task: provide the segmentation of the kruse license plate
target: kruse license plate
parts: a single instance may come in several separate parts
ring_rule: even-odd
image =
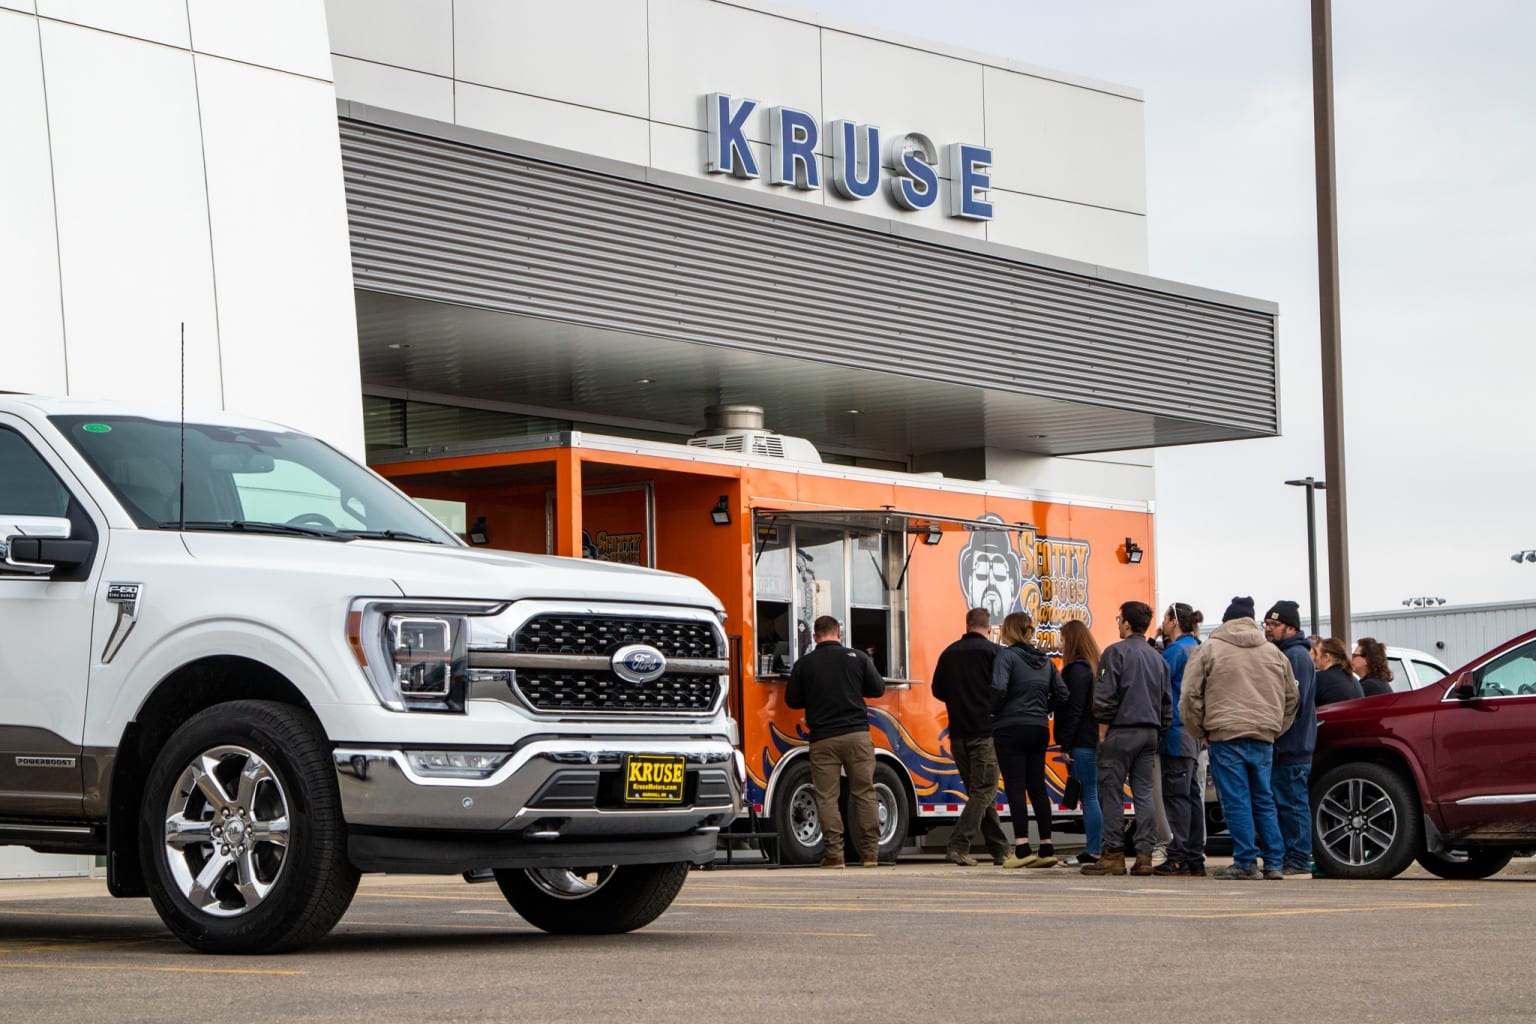
[[[684,797],[685,761],[682,755],[652,755],[628,754],[624,762],[624,802],[629,803],[657,804],[682,802]]]

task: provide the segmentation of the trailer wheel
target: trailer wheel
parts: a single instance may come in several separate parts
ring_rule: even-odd
[[[906,790],[897,772],[886,763],[880,762],[875,769],[874,778],[880,829],[879,856],[882,861],[894,862],[906,842],[910,824],[910,811],[906,796]]]
[[[771,817],[777,834],[777,850],[780,863],[792,865],[813,864],[820,859],[823,847],[822,834],[809,761],[802,757],[788,767],[776,787]]]
[[[635,930],[652,922],[671,905],[687,878],[689,862],[580,868],[495,869],[494,876],[506,900],[522,918],[544,931],[559,934],[616,934]]]

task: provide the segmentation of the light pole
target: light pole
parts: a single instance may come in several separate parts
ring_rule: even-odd
[[[1286,485],[1306,488],[1307,535],[1308,539],[1310,596],[1311,635],[1318,635],[1318,606],[1319,602],[1316,539],[1314,500],[1314,491],[1327,489],[1325,482],[1309,476],[1303,479],[1289,480],[1285,481]]]

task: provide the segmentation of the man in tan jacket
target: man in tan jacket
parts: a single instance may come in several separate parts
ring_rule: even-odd
[[[1190,657],[1184,672],[1180,710],[1181,720],[1194,738],[1209,741],[1210,769],[1234,845],[1233,864],[1216,872],[1215,877],[1229,879],[1281,879],[1284,850],[1271,783],[1274,741],[1294,720],[1299,700],[1295,679],[1284,655],[1266,640],[1254,618],[1253,598],[1235,596],[1222,618],[1222,623]],[[1258,859],[1262,853],[1264,870],[1259,870]]]

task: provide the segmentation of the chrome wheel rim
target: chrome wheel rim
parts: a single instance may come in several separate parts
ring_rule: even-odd
[[[259,754],[237,745],[213,747],[194,758],[179,775],[165,808],[163,855],[177,890],[196,910],[217,917],[236,917],[254,910],[272,893],[286,864],[289,845],[289,807],[282,781]]]
[[[798,786],[791,796],[789,808],[790,814],[790,833],[798,843],[809,848],[822,841],[822,834],[817,807],[814,785],[807,783]]]
[[[525,874],[536,887],[547,895],[560,899],[582,899],[600,890],[611,880],[615,872],[615,866],[588,868],[550,868],[526,869]]]
[[[900,818],[896,805],[897,796],[888,785],[877,782],[875,786],[877,805],[879,845],[884,848],[894,839],[897,826]]]
[[[1329,789],[1320,799],[1315,820],[1316,840],[1340,863],[1355,867],[1368,865],[1379,858],[1394,844],[1401,826],[1398,810],[1389,794],[1368,779],[1344,779]]]

